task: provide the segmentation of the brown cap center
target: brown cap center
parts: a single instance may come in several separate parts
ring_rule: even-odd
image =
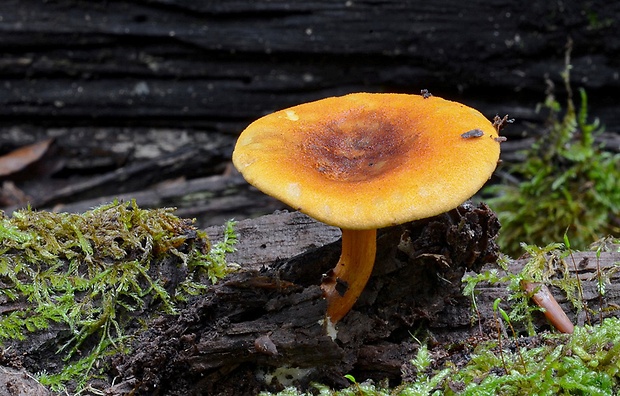
[[[328,179],[344,182],[359,182],[376,178],[398,167],[407,150],[405,139],[397,132],[397,128],[387,120],[376,113],[366,113],[362,111],[347,114],[344,118],[320,125],[314,133],[308,134],[308,138],[302,143],[302,159],[314,169]]]

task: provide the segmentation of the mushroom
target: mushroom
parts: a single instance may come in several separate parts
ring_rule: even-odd
[[[235,166],[250,184],[311,217],[342,229],[342,250],[340,259],[335,268],[323,278],[321,286],[328,303],[327,315],[334,323],[342,319],[355,303],[370,277],[375,259],[377,229],[437,215],[458,206],[479,190],[492,174],[499,158],[498,132],[491,122],[477,111],[462,104],[426,95],[356,93],[338,97],[331,97],[281,110],[254,121],[239,136],[232,158]]]

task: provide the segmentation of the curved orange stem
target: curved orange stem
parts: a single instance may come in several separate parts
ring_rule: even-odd
[[[342,229],[342,250],[340,259],[336,266],[323,281],[321,287],[328,302],[327,316],[335,323],[344,317],[355,303],[362,292],[371,274],[375,262],[376,246],[376,229],[370,230],[352,230]]]

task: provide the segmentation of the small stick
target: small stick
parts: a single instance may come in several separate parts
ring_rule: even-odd
[[[544,315],[556,329],[563,333],[573,334],[574,326],[557,302],[545,284],[525,281],[521,281],[521,286],[524,291],[531,295],[531,298],[539,307],[544,308]]]

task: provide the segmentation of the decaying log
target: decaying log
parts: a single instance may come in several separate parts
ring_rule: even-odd
[[[306,388],[311,380],[337,387],[348,385],[343,375],[349,373],[359,379],[389,380],[394,385],[413,375],[409,360],[415,356],[420,341],[426,340],[437,347],[495,335],[497,330],[492,307],[496,297],[508,302],[506,285],[479,284],[477,298],[478,315],[474,315],[470,298],[461,294],[463,273],[490,268],[497,259],[497,248],[493,242],[499,228],[495,216],[486,206],[466,204],[448,213],[429,219],[380,230],[378,238],[377,262],[368,285],[353,309],[334,329],[325,323],[326,304],[319,286],[322,276],[338,261],[340,230],[315,221],[297,212],[283,212],[239,222],[236,227],[239,237],[238,250],[228,256],[228,261],[238,265],[238,269],[181,308],[180,315],[144,318],[147,328],[135,328],[131,353],[110,357],[107,380],[95,380],[93,386],[109,395],[142,394],[178,395],[197,394],[254,394],[261,390],[279,390],[287,383]],[[617,307],[620,303],[620,275],[610,272],[620,261],[620,253],[602,253],[599,258],[593,253],[575,253],[567,259],[567,266],[580,274],[585,302],[593,309]],[[0,355],[0,364],[34,373],[45,369],[55,373],[65,364],[56,352],[70,332],[66,325],[58,324],[29,336],[28,342],[14,341]],[[183,279],[185,273],[176,255],[152,265],[149,271],[167,278],[169,287]],[[575,324],[599,321],[598,315],[576,317],[570,304],[555,290],[556,296]],[[612,274],[603,299],[597,292],[598,270]],[[220,226],[206,230],[215,243],[222,237]],[[518,272],[526,260],[520,259],[511,263],[510,272]],[[20,309],[21,302],[3,303],[3,310]],[[535,321],[539,329],[550,328],[541,314]]]
[[[242,219],[248,208],[234,212],[219,203],[239,205],[244,198],[209,201],[204,196],[173,196],[170,189],[165,200],[160,200],[156,191],[159,181],[210,177],[221,174],[229,160],[236,135],[254,119],[272,111],[311,100],[357,91],[418,92],[425,87],[436,95],[463,102],[481,110],[487,117],[507,113],[517,121],[503,132],[510,138],[502,147],[504,162],[518,160],[519,139],[540,133],[545,114],[535,109],[545,98],[545,76],[556,83],[558,101],[564,102],[560,72],[564,67],[565,46],[570,36],[573,40],[571,85],[587,88],[591,118],[599,117],[609,133],[599,137],[609,150],[619,151],[617,101],[614,94],[620,85],[615,64],[618,45],[618,3],[605,1],[524,4],[477,0],[464,3],[453,0],[430,2],[400,1],[309,1],[297,4],[286,1],[184,2],[173,0],[94,2],[7,0],[0,3],[0,51],[0,113],[4,121],[0,128],[0,155],[24,145],[55,137],[63,167],[51,178],[30,180],[5,187],[11,202],[2,207],[6,210],[29,204],[39,210],[72,203],[81,209],[97,198],[136,193],[154,204],[163,201],[172,206],[204,207],[209,214],[216,207]],[[187,211],[204,227],[221,222],[204,220],[210,215]],[[274,202],[256,214],[271,212]],[[201,147],[195,156],[184,155]]]
[[[280,231],[250,222],[240,228],[240,238],[249,240],[246,252],[274,254],[283,245],[283,253],[291,256],[277,258],[269,257],[270,263],[239,255],[230,259],[239,263],[243,269],[214,286],[207,296],[198,300],[178,317],[155,321],[137,342],[131,358],[119,356],[114,365],[126,386],[147,394],[157,389],[165,394],[183,394],[196,393],[219,394],[249,375],[255,378],[258,369],[270,374],[280,367],[302,368],[306,375],[299,379],[303,385],[314,379],[335,386],[347,385],[342,375],[359,367],[374,367],[382,374],[397,379],[400,366],[408,355],[401,355],[401,363],[393,367],[398,358],[382,363],[383,355],[398,352],[402,342],[411,342],[408,331],[422,323],[442,327],[455,323],[455,317],[444,318],[441,311],[463,297],[460,291],[460,279],[466,270],[478,270],[483,264],[497,259],[497,247],[493,241],[500,225],[487,206],[474,207],[467,205],[435,218],[383,230],[378,237],[377,263],[370,281],[353,310],[331,331],[325,317],[326,304],[318,285],[322,276],[338,261],[338,242],[325,243],[338,237],[338,229],[323,226],[300,214],[278,215],[286,221]],[[262,386],[277,390],[282,384],[277,381],[271,386],[254,379],[236,394],[254,393]],[[284,245],[280,240],[287,232],[292,243]],[[457,320],[464,326],[470,322],[466,314]],[[324,237],[307,239],[316,230]],[[360,362],[360,355],[378,360]],[[324,244],[313,249],[310,244]],[[384,343],[382,350],[374,348]]]
[[[51,392],[42,385],[30,374],[24,370],[8,367],[0,366],[0,394],[14,396],[51,396]]]
[[[618,123],[613,92],[620,84],[613,66],[618,45],[618,4],[606,1],[525,4],[478,0],[465,3],[454,0],[421,3],[413,1],[354,1],[350,2],[310,1],[297,4],[282,0],[266,3],[156,0],[147,2],[126,0],[105,3],[21,0],[6,0],[0,5],[3,53],[0,104],[0,115],[27,123],[78,124],[191,125],[222,132],[238,131],[242,124],[264,112],[326,96],[348,92],[384,89],[415,92],[425,87],[442,95],[461,96],[490,115],[507,112],[521,119],[538,119],[533,106],[543,98],[545,73],[558,82],[568,36],[574,40],[573,82],[586,87],[598,103],[597,110],[614,128]]]
[[[284,204],[249,185],[237,171],[232,170],[226,174],[190,179],[180,178],[166,181],[142,190],[128,193],[106,195],[71,203],[54,205],[50,210],[74,213],[80,213],[95,207],[115,200],[126,201],[135,200],[140,207],[150,208],[175,207],[175,212],[179,217],[195,219],[198,228],[204,228],[208,225],[223,224],[227,221],[237,218],[251,218],[278,210],[287,208]]]
[[[481,285],[478,306],[480,318],[472,318],[471,300],[461,293],[461,279],[465,271],[478,271],[486,263],[497,260],[497,248],[493,241],[498,229],[497,219],[485,206],[474,207],[467,205],[435,218],[383,230],[379,233],[377,263],[369,284],[353,309],[333,330],[324,321],[326,305],[318,286],[322,275],[336,263],[339,253],[339,230],[318,223],[299,213],[282,213],[253,220],[239,222],[240,244],[230,259],[241,266],[241,270],[215,285],[207,295],[191,304],[179,317],[156,320],[134,345],[136,351],[131,357],[119,356],[113,360],[117,379],[112,395],[136,389],[140,395],[156,390],[166,395],[197,393],[218,394],[251,394],[265,389],[276,390],[289,383],[304,387],[312,380],[338,387],[348,385],[342,375],[352,373],[358,378],[387,379],[396,384],[402,379],[403,369],[418,349],[411,335],[417,331],[430,336],[437,342],[457,342],[481,331],[491,334],[496,330],[491,303],[498,297],[507,298],[505,285]],[[584,275],[593,268],[592,253],[574,253],[584,282],[584,299],[598,303],[598,295],[593,292],[594,282]],[[620,259],[620,254],[603,254],[597,265],[608,268]],[[606,303],[619,297],[620,286],[608,285]],[[558,296],[564,307],[569,308],[565,300]],[[218,230],[209,229],[215,239]]]
[[[237,228],[240,235],[238,250],[229,256],[232,262],[238,263],[243,268],[253,268],[253,264],[262,267],[277,259],[283,259],[301,254],[312,248],[321,247],[325,249],[333,244],[337,244],[340,235],[338,229],[323,224],[296,212],[284,212],[239,222]],[[599,300],[597,277],[599,273],[615,268],[620,262],[620,252],[613,253],[613,246],[610,253],[602,253],[598,258],[594,252],[575,252],[566,258],[566,264],[569,272],[579,274],[586,304],[596,311],[620,303],[620,283],[615,282],[620,276],[615,274],[609,279],[606,288],[604,301]],[[493,318],[492,306],[495,299],[500,298],[505,301],[507,295],[506,284],[492,285],[481,283],[477,297],[481,318]],[[575,324],[583,325],[586,318],[583,311],[579,317],[575,316],[574,308],[566,299],[558,289],[552,288],[556,299],[558,300]],[[520,258],[509,262],[509,271],[515,274],[520,272],[528,258]],[[217,240],[220,227],[212,227],[208,229],[211,238]],[[497,264],[492,263],[484,266],[483,270],[495,269],[503,273]],[[253,232],[258,229],[271,230],[263,233]],[[296,244],[296,235],[304,235],[299,240],[299,245]],[[541,315],[540,325],[546,323]],[[271,240],[271,235],[279,235],[275,239]],[[448,332],[455,332],[452,327]],[[315,239],[315,243],[310,242]]]

